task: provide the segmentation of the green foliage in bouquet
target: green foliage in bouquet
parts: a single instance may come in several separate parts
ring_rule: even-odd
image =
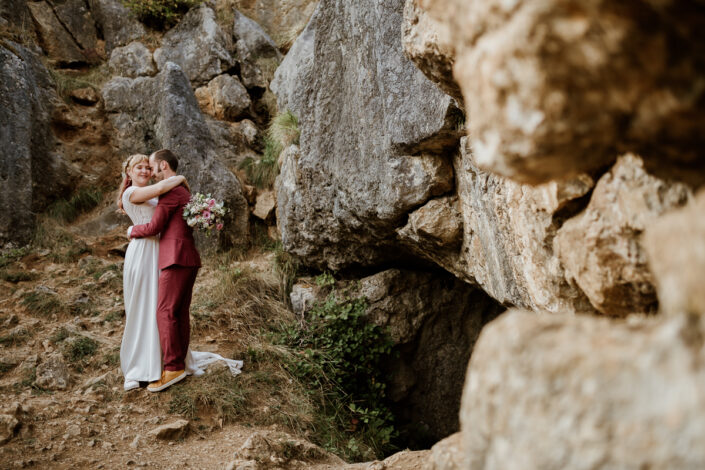
[[[138,19],[148,26],[155,29],[161,30],[165,30],[175,25],[186,12],[191,8],[200,4],[204,0],[122,0],[122,3],[136,15]]]

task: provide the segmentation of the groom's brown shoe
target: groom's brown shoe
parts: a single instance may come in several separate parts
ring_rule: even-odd
[[[164,370],[160,379],[154,382],[150,383],[147,389],[151,392],[157,392],[161,391],[178,382],[184,379],[187,375],[185,370],[176,371],[172,371]]]

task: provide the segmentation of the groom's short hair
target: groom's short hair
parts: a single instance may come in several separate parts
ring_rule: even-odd
[[[172,171],[176,171],[178,167],[178,158],[174,154],[174,153],[167,149],[162,149],[157,151],[152,154],[156,161],[166,161],[169,165]]]

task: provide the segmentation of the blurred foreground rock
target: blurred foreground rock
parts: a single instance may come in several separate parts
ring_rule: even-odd
[[[510,311],[486,327],[477,342],[469,365],[460,415],[465,459],[461,469],[485,470],[642,469],[696,469],[705,467],[705,349],[703,341],[705,322],[701,316],[683,314],[658,318],[634,318],[628,322],[585,316],[559,316]]]
[[[644,242],[657,287],[661,311],[668,314],[689,313],[705,314],[705,291],[703,284],[705,277],[705,191],[700,191],[693,201],[685,207],[662,216],[646,229]]]
[[[564,266],[568,280],[576,283],[588,297],[595,308],[604,314],[620,316],[635,313],[655,312],[657,302],[656,291],[641,240],[641,234],[662,213],[685,204],[691,192],[686,185],[661,180],[647,173],[640,158],[630,153],[619,158],[615,166],[598,180],[586,210],[568,221],[559,229],[554,242],[554,250]]]
[[[497,0],[419,0],[421,7],[450,29],[451,44],[455,52],[454,76],[462,90],[470,119],[466,122],[478,166],[523,182],[539,183],[601,168],[625,150],[637,152],[661,168],[685,166],[703,171],[705,160],[701,151],[705,142],[705,111],[702,78],[705,73],[705,9],[702,2],[639,0],[628,2],[557,0],[537,2],[520,2]]]

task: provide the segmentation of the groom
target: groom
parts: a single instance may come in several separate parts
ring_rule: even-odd
[[[150,223],[130,227],[127,234],[132,238],[152,237],[160,234],[158,266],[160,270],[158,286],[157,321],[163,360],[163,369],[161,379],[148,385],[149,392],[158,392],[186,378],[185,361],[189,344],[190,328],[190,306],[193,288],[198,270],[201,265],[200,256],[195,246],[192,231],[183,218],[183,207],[190,201],[190,192],[183,186],[179,186],[160,196],[155,212]],[[178,166],[178,159],[171,151],[165,149],[154,152],[149,158],[153,177],[158,181],[174,176]]]

